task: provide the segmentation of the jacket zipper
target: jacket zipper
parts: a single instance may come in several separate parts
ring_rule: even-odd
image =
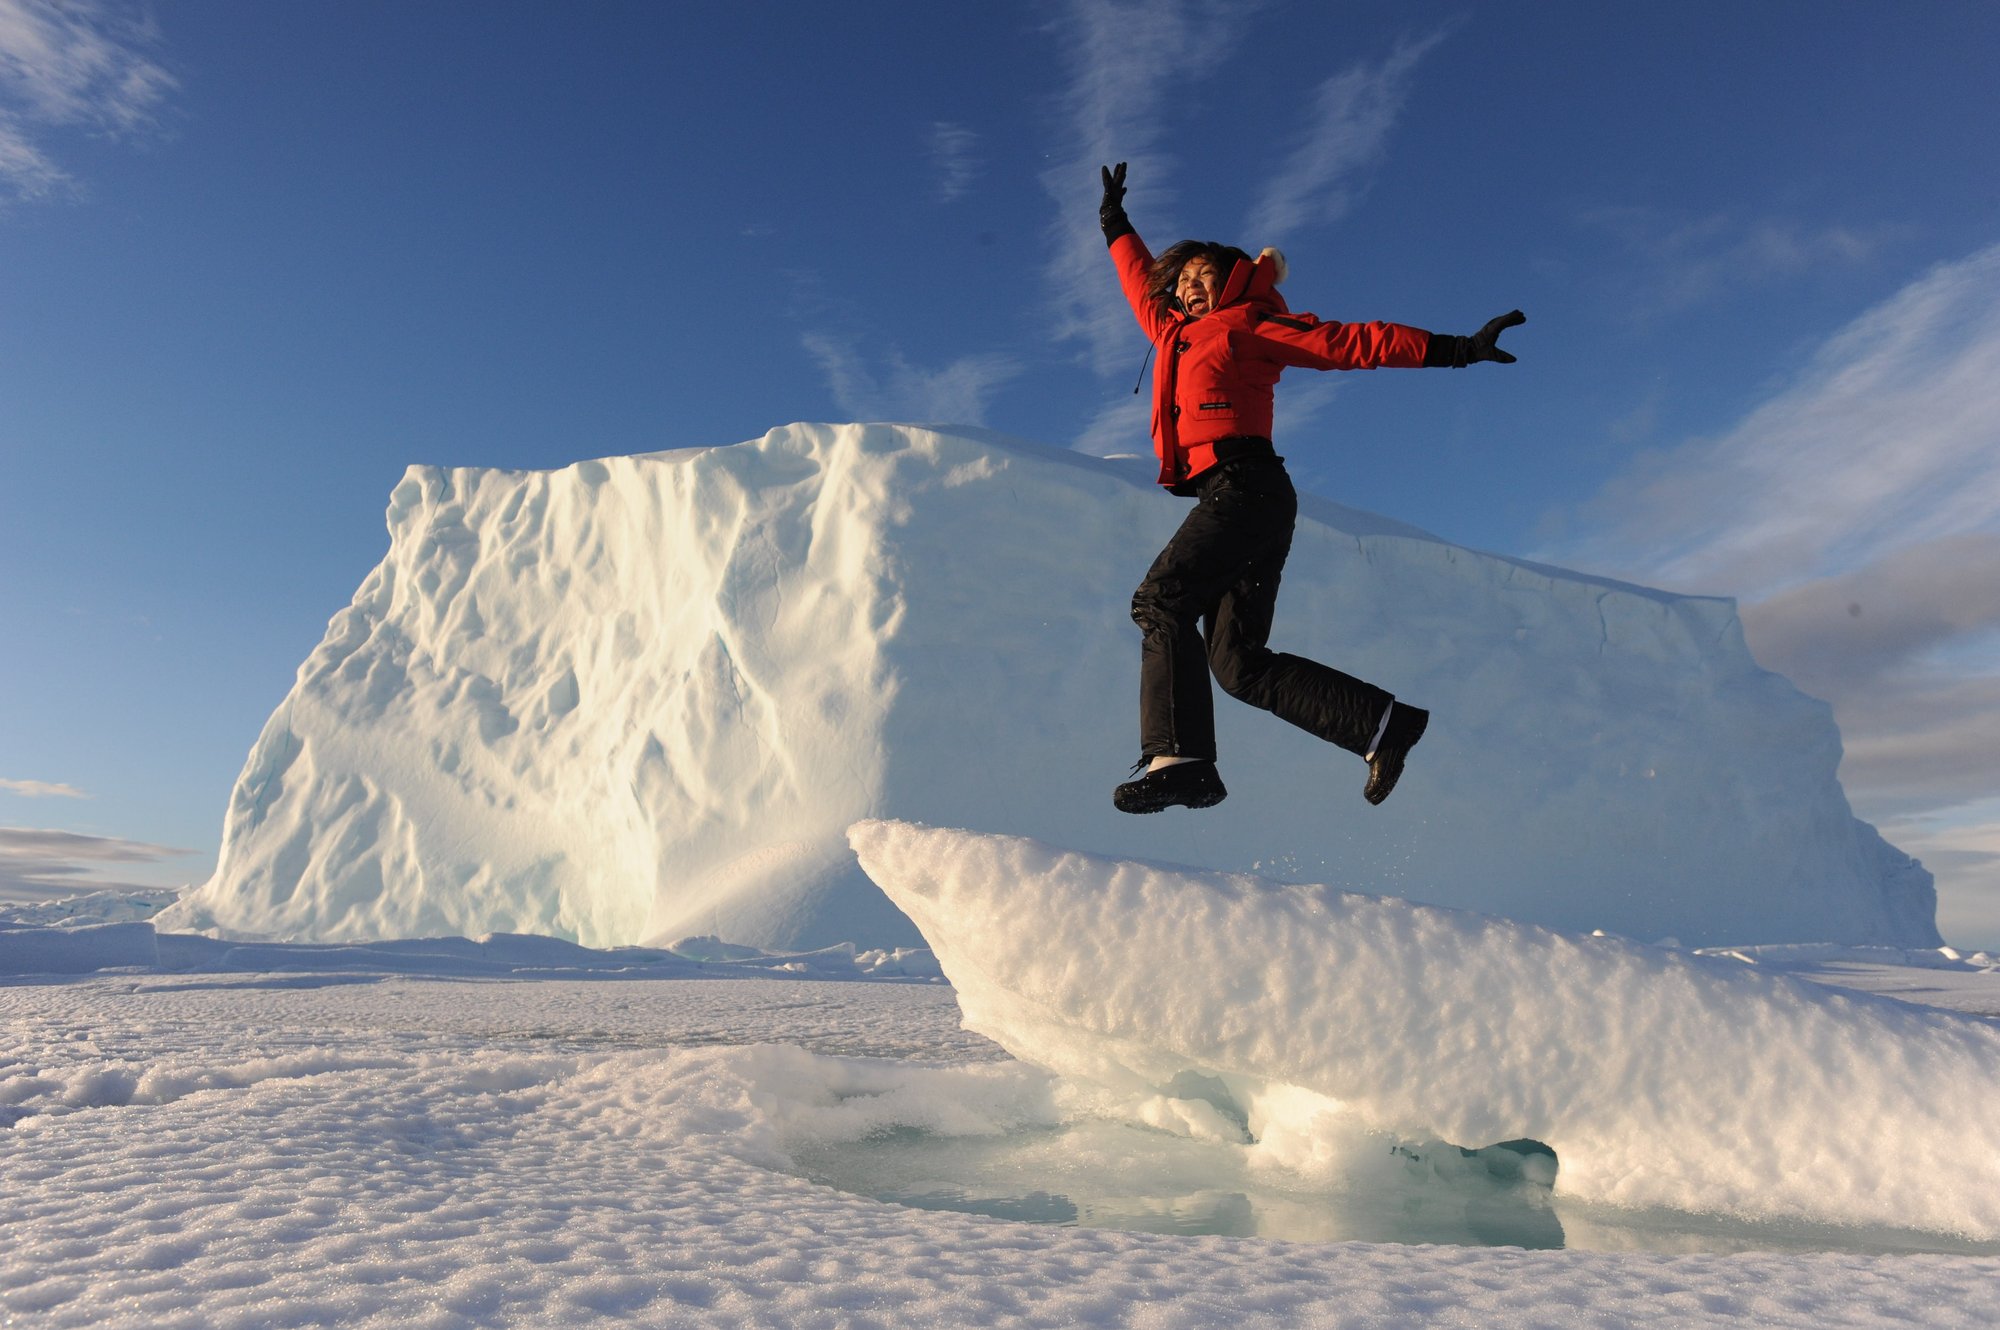
[[[1177,319],[1170,330],[1170,342],[1167,349],[1164,366],[1167,376],[1165,384],[1166,419],[1164,429],[1170,441],[1169,452],[1176,484],[1185,480],[1186,457],[1179,438],[1177,394],[1178,384],[1178,365],[1185,339],[1181,336],[1185,329],[1185,322]]]

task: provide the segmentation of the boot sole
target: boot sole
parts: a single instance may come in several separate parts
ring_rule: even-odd
[[[1119,811],[1133,815],[1151,815],[1176,806],[1197,810],[1215,806],[1227,798],[1226,788],[1209,794],[1200,795],[1187,799],[1178,799],[1142,807],[1127,807],[1119,801],[1116,791],[1114,791],[1114,806]]]

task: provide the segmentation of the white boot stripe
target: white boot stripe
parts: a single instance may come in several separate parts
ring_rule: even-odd
[[[1364,760],[1372,761],[1386,731],[1395,704],[1393,699],[1384,712],[1377,729],[1364,756]]]

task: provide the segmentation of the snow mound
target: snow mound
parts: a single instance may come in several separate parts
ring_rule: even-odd
[[[102,890],[45,900],[25,901],[0,901],[0,927],[53,925],[74,927],[89,924],[123,923],[150,919],[180,898],[178,889],[141,892]]]
[[[74,974],[128,967],[153,968],[159,961],[154,928],[150,923],[128,921],[111,923],[84,923],[71,926],[51,926],[0,924],[0,976]]]
[[[899,946],[920,940],[853,863],[844,829],[865,816],[972,824],[1130,856],[1165,842],[1180,860],[1692,945],[1802,941],[1937,946],[1930,876],[1853,817],[1836,779],[1840,743],[1827,709],[1753,663],[1729,602],[1669,595],[1465,550],[1404,525],[1307,498],[1273,642],[1368,678],[1431,709],[1432,726],[1394,801],[1367,807],[1359,761],[1226,698],[1217,708],[1229,801],[1199,817],[1126,818],[1107,797],[1136,750],[1137,632],[1129,620],[1130,592],[1187,507],[1152,485],[1150,468],[970,432],[887,425],[792,425],[741,445],[588,461],[552,473],[413,467],[389,498],[389,553],[338,615],[251,751],[229,803],[217,873],[162,916],[162,928],[300,941],[539,932],[604,947],[711,934],[762,947]]]
[[[2000,1028],[1989,1022],[1816,987],[1740,963],[1320,887],[1114,860],[1017,838],[875,820],[849,833],[864,869],[920,927],[957,992],[965,1024],[1031,1064],[1103,1087],[1153,1126],[1279,1140],[1307,1168],[1322,1141],[1347,1141],[1356,1126],[1393,1137],[1478,1147],[1525,1138],[1552,1146],[1560,1162],[1556,1193],[1587,1202],[2000,1236]]]

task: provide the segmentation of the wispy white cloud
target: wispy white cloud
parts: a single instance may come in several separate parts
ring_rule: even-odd
[[[1957,808],[2000,807],[2000,245],[1933,270],[1829,340],[1800,375],[1724,433],[1651,456],[1613,482],[1581,514],[1581,532],[1540,556],[1657,585],[1740,597],[1746,637],[1759,661],[1832,704],[1846,745],[1841,779],[1860,814],[1886,825],[1917,825]],[[1930,867],[1955,891],[1991,890],[1992,863],[1957,849]],[[2000,842],[1998,823],[1956,824],[1960,839]]]
[[[967,424],[984,424],[986,400],[993,391],[1022,372],[1024,366],[1016,357],[995,353],[965,356],[933,370],[914,365],[898,350],[889,352],[879,370],[866,363],[853,344],[826,333],[809,333],[802,340],[809,354],[818,362],[837,404],[854,419]]]
[[[28,798],[57,797],[79,799],[86,799],[90,797],[87,793],[66,784],[29,780],[0,779],[0,793],[7,793]]]
[[[25,199],[41,198],[52,194],[66,182],[68,177],[30,141],[25,131],[14,117],[0,110],[0,203],[10,196]]]
[[[939,121],[930,126],[929,151],[938,179],[938,198],[941,203],[950,203],[966,196],[983,168],[983,163],[977,156],[978,134],[962,124]]]
[[[1250,211],[1244,232],[1254,246],[1282,243],[1303,226],[1335,221],[1348,212],[1358,191],[1357,173],[1381,159],[1390,133],[1408,97],[1412,72],[1423,57],[1449,34],[1446,29],[1418,39],[1402,41],[1380,65],[1359,64],[1322,82],[1298,141]]]
[[[1128,373],[1133,345],[1130,314],[1108,274],[1096,214],[1100,165],[1129,163],[1128,210],[1138,219],[1171,223],[1177,162],[1169,144],[1176,128],[1170,99],[1203,80],[1225,73],[1254,28],[1260,4],[1226,0],[1069,0],[1055,26],[1067,67],[1059,114],[1067,142],[1042,180],[1057,207],[1048,273],[1055,308],[1052,331],[1056,340],[1082,342],[1092,368],[1105,376]],[[1380,63],[1358,63],[1322,83],[1292,143],[1248,213],[1244,238],[1254,246],[1280,242],[1305,227],[1336,219],[1352,205],[1360,171],[1378,161],[1421,58],[1450,32],[1399,43]]]
[[[1287,385],[1277,396],[1274,406],[1274,439],[1301,439],[1309,436],[1315,423],[1328,411],[1347,385],[1342,381],[1345,376],[1333,375],[1312,375]]]
[[[1637,262],[1633,273],[1610,282],[1619,303],[1647,315],[1684,311],[1739,292],[1824,269],[1852,267],[1871,259],[1905,230],[1891,225],[1863,228],[1809,224],[1786,218],[1749,219],[1729,214],[1688,216],[1653,207],[1616,206],[1591,209],[1578,219],[1584,227],[1614,236]]]
[[[1614,482],[1581,514],[1587,533],[1556,553],[1571,560],[1669,586],[1762,599],[1804,581],[1856,571],[1896,550],[2000,524],[2000,245],[1963,260],[1937,268],[1830,339],[1800,376],[1724,434],[1650,456]]]
[[[67,187],[71,180],[42,145],[49,132],[73,128],[117,137],[152,128],[163,98],[177,86],[172,76],[147,53],[158,37],[141,11],[101,0],[0,0],[0,197],[37,200]]]
[[[1240,44],[1259,4],[1219,0],[1069,0],[1054,26],[1067,73],[1058,112],[1066,143],[1041,181],[1057,207],[1048,273],[1055,306],[1053,334],[1058,341],[1082,340],[1097,372],[1111,374],[1131,361],[1131,317],[1109,276],[1097,216],[1101,166],[1126,160],[1132,181],[1126,207],[1140,217],[1158,217],[1169,210],[1174,157],[1161,146],[1171,131],[1169,94],[1223,65]]]
[[[49,829],[0,827],[0,896],[9,899],[40,899],[95,890],[145,890],[148,885],[106,879],[106,866],[152,864],[193,854],[190,850]]]
[[[1100,410],[1071,443],[1072,449],[1097,457],[1151,454],[1152,448],[1151,433],[1151,396],[1143,393],[1122,395]]]

